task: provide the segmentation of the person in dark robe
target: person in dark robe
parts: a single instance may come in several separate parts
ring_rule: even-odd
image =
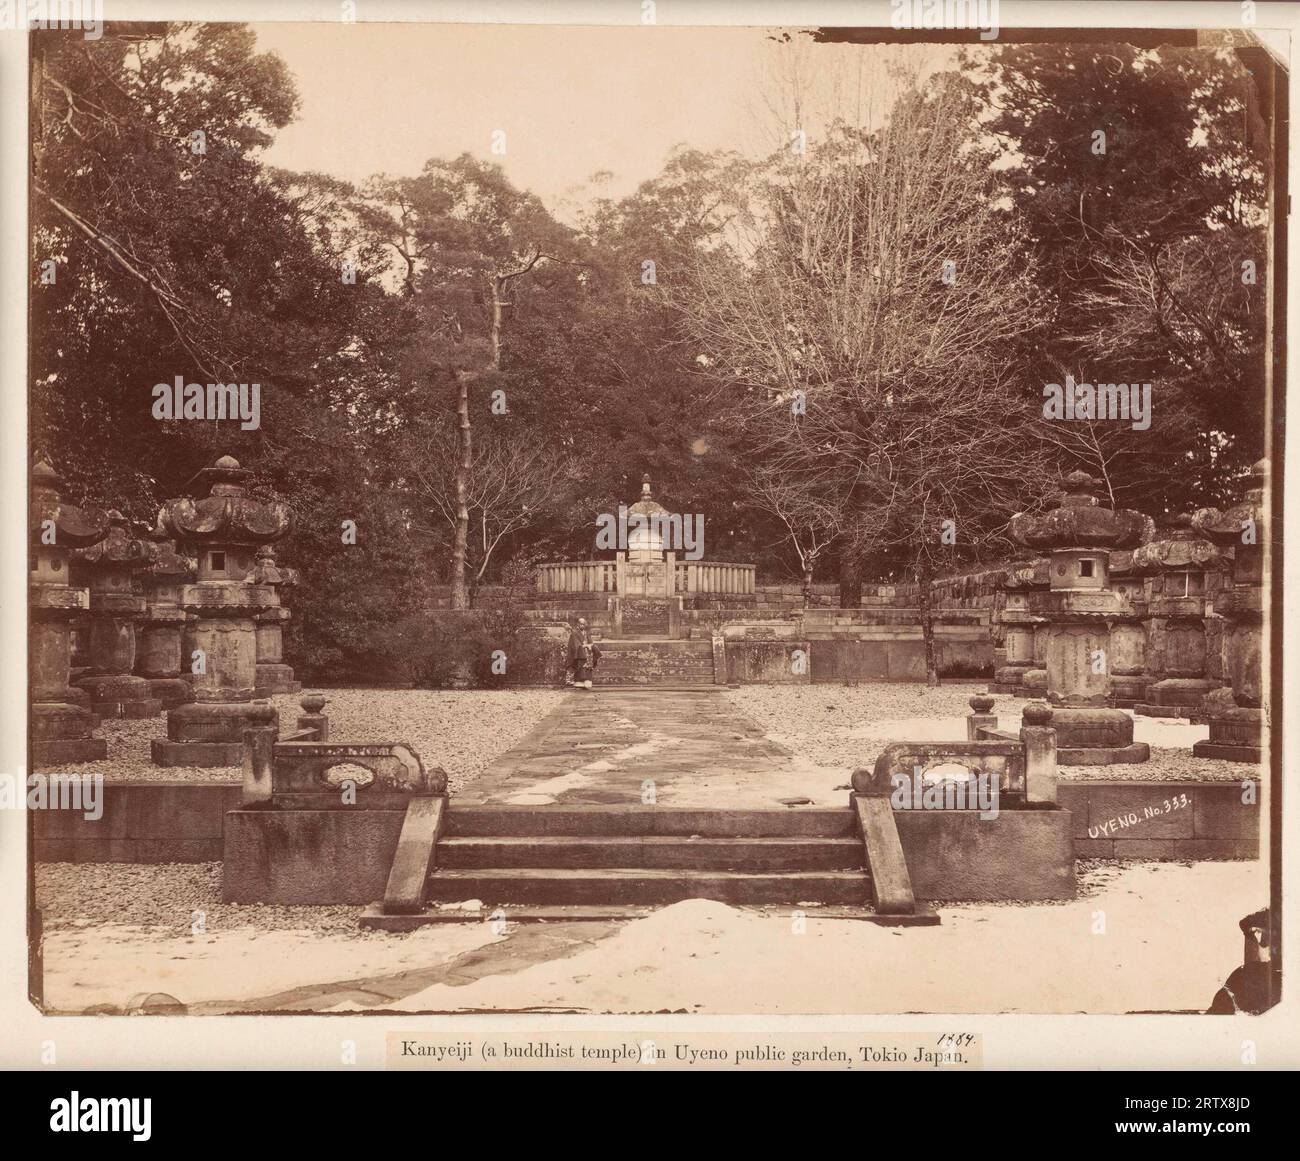
[[[1263,1013],[1276,1002],[1271,951],[1271,915],[1267,908],[1244,918],[1240,923],[1244,938],[1243,965],[1234,970],[1212,1001],[1208,1014]]]
[[[593,672],[599,658],[599,650],[592,639],[589,626],[585,618],[579,618],[576,625],[571,630],[568,648],[569,667],[572,673],[572,681],[575,687],[590,690],[593,686]]]

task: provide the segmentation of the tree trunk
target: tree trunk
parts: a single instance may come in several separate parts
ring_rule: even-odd
[[[918,602],[923,640],[927,684],[932,687],[940,685],[938,672],[934,628],[934,617],[932,583],[932,574],[929,567],[923,566],[917,570],[918,592]]]
[[[459,455],[455,475],[456,522],[453,549],[451,587],[451,609],[463,610],[470,607],[466,584],[466,567],[469,521],[467,500],[472,462],[472,434],[469,413],[469,373],[462,371],[457,373],[458,387],[457,411],[459,427]]]
[[[859,562],[850,552],[841,561],[839,584],[839,602],[841,608],[857,608],[861,606],[863,587]]]

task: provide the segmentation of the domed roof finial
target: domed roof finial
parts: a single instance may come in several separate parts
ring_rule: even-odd
[[[644,473],[642,479],[642,497],[647,499],[651,497],[651,478],[649,473]]]

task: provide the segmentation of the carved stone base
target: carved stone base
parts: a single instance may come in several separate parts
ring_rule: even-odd
[[[1261,708],[1236,707],[1209,719],[1210,736],[1208,740],[1194,743],[1193,756],[1205,758],[1214,758],[1257,763],[1264,760],[1264,717]]]
[[[240,766],[243,760],[243,733],[245,729],[260,726],[278,726],[278,713],[274,707],[262,702],[195,702],[173,708],[167,715],[167,739],[154,739],[151,743],[152,761],[159,766],[196,766],[201,767]]]
[[[996,668],[994,676],[996,683],[1007,686],[1019,686],[1023,684],[1025,674],[1034,668],[1033,663],[1029,662],[1022,663],[1008,663]]]
[[[149,683],[146,679],[129,675],[100,675],[82,678],[78,684],[89,696],[91,710],[105,718],[143,719],[156,716],[162,712],[162,703],[152,696]]]
[[[289,694],[301,692],[302,684],[295,679],[293,668],[287,665],[276,663],[259,663],[256,667],[256,696],[260,698],[269,697],[275,694]]]
[[[1200,710],[1205,697],[1216,685],[1213,681],[1203,678],[1171,678],[1156,682],[1149,686],[1146,693],[1146,700],[1134,706],[1134,712],[1141,716],[1164,717],[1190,717]]]
[[[92,738],[90,733],[98,724],[97,717],[79,705],[41,702],[31,706],[30,723],[33,764],[38,766],[102,760],[107,757],[107,740]]]
[[[192,702],[194,697],[194,688],[188,680],[178,677],[147,678],[153,699],[160,701],[167,710]]]
[[[1111,705],[1117,708],[1129,709],[1146,696],[1146,692],[1151,680],[1143,675],[1114,675],[1112,679]]]
[[[1087,708],[1053,707],[1051,726],[1057,730],[1058,763],[1065,765],[1102,765],[1146,762],[1150,756],[1149,745],[1133,742],[1134,721],[1123,710],[1107,708]]]
[[[78,739],[54,739],[32,742],[32,761],[34,767],[87,763],[106,759],[108,755],[108,742],[104,739],[90,738]]]

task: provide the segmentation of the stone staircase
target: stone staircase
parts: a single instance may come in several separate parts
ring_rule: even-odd
[[[612,806],[486,806],[453,807],[447,814],[446,829],[436,848],[424,898],[431,904],[478,899],[486,905],[656,905],[700,897],[734,904],[829,904],[869,907],[872,893],[863,842],[850,809],[762,809],[740,810]]]
[[[643,637],[599,640],[601,655],[593,680],[595,686],[634,687],[677,686],[708,686],[714,684],[714,661],[711,641],[707,639],[678,639]]]

